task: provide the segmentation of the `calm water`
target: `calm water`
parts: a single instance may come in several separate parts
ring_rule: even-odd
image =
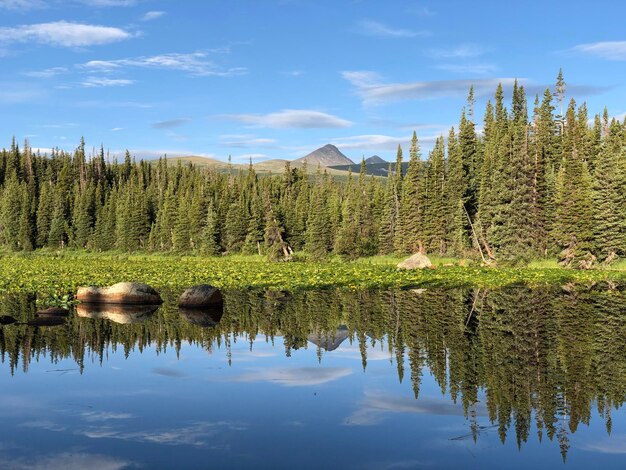
[[[626,468],[626,415],[622,406],[626,395],[626,294],[603,290],[571,292],[519,288],[508,290],[442,290],[381,292],[227,293],[223,312],[179,311],[173,304],[176,291],[159,310],[74,310],[64,325],[45,327],[10,325],[0,327],[0,468],[72,469],[177,468],[349,468],[380,469],[445,468]],[[35,296],[19,295],[0,300],[0,313],[25,321],[34,318]]]

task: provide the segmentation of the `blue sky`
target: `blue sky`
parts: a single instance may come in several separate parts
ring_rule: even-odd
[[[426,150],[457,121],[470,83],[478,92],[477,115],[481,120],[483,107],[499,81],[509,85],[517,77],[533,95],[553,83],[559,67],[563,67],[570,97],[587,102],[591,113],[600,112],[606,104],[612,116],[626,113],[626,34],[622,33],[626,5],[616,1],[609,7],[591,8],[588,1],[530,1],[514,3],[454,1],[296,0],[181,1],[153,0],[0,0],[0,57],[4,71],[0,80],[0,127],[3,147],[8,145],[13,134],[21,142],[27,137],[33,147],[73,149],[83,135],[89,147],[103,145],[114,154],[127,148],[138,157],[191,154],[226,159],[230,153],[235,162],[276,158],[297,158],[329,142],[355,160],[375,154],[393,160],[398,143],[406,145],[414,128]]]

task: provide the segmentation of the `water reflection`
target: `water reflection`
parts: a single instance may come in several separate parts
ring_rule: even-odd
[[[223,314],[223,310],[221,307],[201,308],[186,308],[180,307],[179,312],[180,316],[186,319],[191,324],[204,328],[215,327],[220,321]]]
[[[113,304],[109,305],[103,304],[80,304],[76,306],[76,312],[79,317],[94,319],[105,319],[120,324],[133,324],[142,323],[147,320],[158,310],[159,306],[149,305],[145,306],[139,305],[125,305]]]
[[[350,426],[374,426],[393,415],[414,415],[461,416],[468,421],[465,430],[451,431],[449,439],[477,441],[487,433],[497,434],[503,443],[512,437],[520,449],[534,431],[539,442],[545,437],[558,445],[564,461],[570,448],[570,439],[581,424],[589,424],[594,411],[603,420],[607,435],[611,434],[614,413],[620,413],[626,394],[626,294],[599,287],[592,289],[545,289],[392,291],[378,292],[226,292],[223,310],[199,310],[179,309],[175,306],[176,292],[164,296],[167,302],[161,307],[80,306],[56,328],[33,328],[23,323],[44,319],[35,315],[35,296],[24,294],[0,299],[0,314],[14,316],[19,322],[0,327],[0,351],[4,365],[14,374],[19,369],[27,371],[32,360],[56,361],[71,358],[83,372],[88,358],[103,362],[109,348],[122,348],[127,356],[150,346],[160,353],[172,347],[178,355],[184,341],[195,345],[210,354],[219,348],[232,360],[232,350],[236,342],[244,338],[253,357],[258,342],[283,345],[286,358],[300,350],[311,349],[320,363],[352,354],[358,358],[364,371],[372,360],[385,359],[392,363],[400,382],[409,382],[414,397],[390,395],[381,390],[367,390],[342,422]],[[272,367],[241,369],[216,379],[231,383],[264,383],[287,387],[311,387],[355,378],[353,369],[332,363],[323,367]],[[425,373],[431,373],[443,397],[420,397]],[[157,437],[116,429],[99,437],[141,441]],[[150,369],[160,378],[187,379],[187,374],[170,365]],[[583,444],[590,450],[624,448],[622,439]],[[179,435],[194,434],[192,425]],[[211,425],[198,424],[203,430],[212,429]],[[276,354],[265,349],[256,354]]]

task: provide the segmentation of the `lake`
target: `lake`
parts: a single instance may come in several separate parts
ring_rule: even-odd
[[[159,309],[74,307],[64,324],[53,326],[3,325],[0,329],[0,419],[2,423],[0,467],[13,469],[240,468],[335,468],[354,469],[471,468],[625,468],[626,418],[622,405],[626,396],[626,295],[606,285],[574,288],[444,289],[379,291],[226,291],[223,311],[179,310],[176,306],[177,292],[162,292],[165,302]],[[36,295],[24,293],[0,298],[0,315],[11,315],[22,323],[34,318]]]

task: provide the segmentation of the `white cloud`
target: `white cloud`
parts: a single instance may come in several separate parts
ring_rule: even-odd
[[[155,20],[167,14],[163,11],[149,11],[142,16],[141,20],[144,21],[150,21]]]
[[[621,61],[626,60],[626,41],[607,41],[603,42],[599,42],[582,44],[576,46],[571,49],[572,51],[597,57],[604,59],[616,61]]]
[[[0,43],[30,42],[65,47],[81,47],[107,44],[131,38],[133,34],[120,28],[96,25],[75,23],[64,21],[0,28]]]
[[[132,85],[136,81],[125,79],[112,79],[101,77],[87,77],[82,83],[83,87],[91,88],[108,87],[125,86]]]
[[[268,368],[243,374],[233,379],[233,381],[240,382],[271,382],[276,384],[290,387],[293,386],[306,386],[319,385],[340,379],[352,374],[353,370],[348,368],[330,367],[326,368],[318,367],[302,367],[300,368]]]
[[[371,20],[363,20],[357,24],[357,31],[364,35],[382,37],[405,38],[412,38],[420,36],[427,36],[430,34],[425,31],[417,31],[405,29],[391,27],[377,21]]]
[[[114,127],[116,128],[112,128],[111,131],[114,132],[118,132],[124,130],[124,128],[118,127]]]
[[[499,69],[495,65],[491,64],[440,64],[433,67],[437,69],[459,74],[466,75],[488,75],[494,73]]]
[[[373,71],[346,71],[342,73],[342,77],[347,80],[356,88],[356,92],[361,98],[364,105],[377,105],[400,100],[420,100],[450,96],[464,96],[473,85],[474,91],[477,96],[493,93],[500,82],[505,86],[511,86],[516,79],[510,78],[444,80],[434,81],[420,81],[404,83],[384,83],[381,77]],[[523,85],[528,80],[519,78],[517,82]]]
[[[344,128],[352,126],[352,122],[327,113],[313,110],[299,110],[285,109],[280,111],[263,115],[247,114],[227,115],[223,117],[256,127],[269,128]]]
[[[356,136],[344,137],[331,140],[331,143],[340,149],[345,150],[396,150],[398,145],[406,146],[406,145],[411,139],[411,135],[401,136],[399,137],[383,135],[358,135]]]
[[[230,135],[222,135],[219,137],[222,145],[229,147],[242,148],[256,148],[260,147],[269,148],[275,148],[277,141],[272,138],[262,138],[247,134],[234,134]]]
[[[135,5],[137,2],[137,0],[78,0],[79,2],[90,6],[97,7],[127,7]]]
[[[178,118],[176,119],[159,121],[152,124],[151,127],[155,129],[169,129],[179,127],[191,121],[191,118]]]
[[[59,75],[67,73],[68,69],[64,67],[52,67],[44,70],[24,72],[23,75],[34,78],[50,78]]]
[[[46,124],[41,126],[41,127],[51,129],[56,129],[71,128],[78,127],[78,123],[73,123],[69,122],[71,123],[62,123]]]
[[[89,100],[85,101],[78,101],[73,103],[76,107],[99,108],[128,108],[149,109],[154,107],[156,105],[149,103],[145,103],[133,101],[121,101],[99,100]]]
[[[213,62],[208,59],[208,54],[200,51],[192,53],[174,53],[151,56],[147,56],[114,60],[93,60],[79,66],[85,69],[98,70],[102,72],[113,71],[125,67],[130,67],[184,71],[197,76],[228,76],[241,75],[247,73],[247,69],[241,67],[224,69],[218,66]]]
[[[394,136],[371,134],[373,135],[360,135],[330,139],[330,143],[344,151],[352,151],[356,150],[363,151],[395,151],[400,144],[404,149],[409,145],[412,135],[400,136]],[[418,135],[419,145],[429,146],[435,142],[437,138],[444,134],[443,133],[428,135]]]
[[[26,84],[14,83],[6,83],[0,82],[0,104],[12,104],[23,103],[42,99],[46,95],[46,91],[38,87],[32,87]]]
[[[448,49],[430,49],[427,53],[428,56],[439,59],[461,59],[474,58],[482,55],[485,53],[485,49],[480,46],[473,44],[463,44],[456,47]]]

